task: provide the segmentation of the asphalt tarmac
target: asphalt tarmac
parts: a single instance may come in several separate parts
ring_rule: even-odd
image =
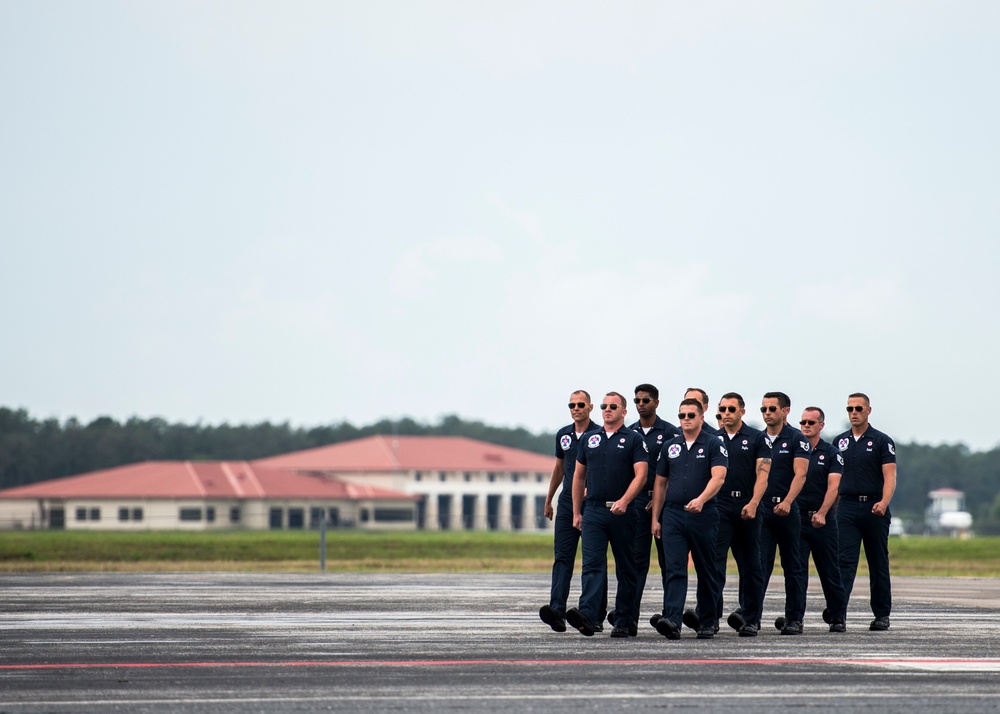
[[[780,576],[769,587],[763,632],[756,638],[739,638],[726,625],[713,640],[699,640],[686,628],[681,641],[668,641],[643,621],[637,638],[610,639],[610,628],[590,639],[576,632],[554,633],[537,618],[538,607],[548,601],[549,576],[516,574],[0,574],[0,712],[213,712],[494,711],[587,712],[673,708],[714,712],[731,706],[752,714],[782,710],[889,712],[994,712],[1000,709],[1000,579],[894,578],[892,626],[888,632],[868,631],[867,581],[859,577],[845,634],[829,633],[820,616],[823,605],[818,582],[811,581],[805,634],[785,637],[768,624],[783,610]],[[645,594],[644,616],[659,610],[662,594],[654,575]],[[726,593],[727,609],[735,595],[730,581]],[[579,596],[578,578],[570,598]]]

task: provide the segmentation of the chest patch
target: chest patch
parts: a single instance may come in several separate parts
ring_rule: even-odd
[[[592,435],[588,440],[588,448],[596,448],[600,446],[601,440],[600,435]]]
[[[675,459],[679,457],[681,453],[681,446],[677,444],[673,444],[668,447],[667,452],[668,458]]]

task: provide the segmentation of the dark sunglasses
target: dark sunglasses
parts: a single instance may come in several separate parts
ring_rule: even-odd
[[[582,409],[586,407],[586,403],[584,402],[571,402],[567,405],[570,409],[577,408]]]
[[[678,413],[678,420],[690,419],[694,419],[698,416],[697,413],[690,412],[688,413]]]
[[[723,416],[722,413],[717,413],[715,418],[717,419],[715,420],[721,420]]]
[[[718,408],[719,412],[726,413],[724,412],[735,413],[738,411],[738,407],[730,405],[728,406],[719,406]]]
[[[635,404],[647,404],[653,400],[649,397],[645,397],[641,398],[637,397],[633,399],[633,400]]]
[[[847,413],[854,412],[864,412],[864,406],[860,405],[850,406],[850,405],[846,407]]]
[[[774,412],[778,411],[779,407],[772,405],[762,406],[760,408],[761,413]]]
[[[818,423],[817,421],[813,420],[802,420],[798,423],[802,426],[809,425],[807,426],[812,426]]]
[[[607,410],[611,410],[613,411],[619,408],[618,404],[611,403],[609,404],[601,404],[600,407],[601,411]]]

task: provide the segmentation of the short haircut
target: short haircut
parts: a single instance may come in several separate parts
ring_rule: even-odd
[[[853,398],[860,398],[864,399],[866,406],[870,406],[870,401],[869,397],[865,394],[860,392],[856,392],[849,395],[848,399]]]
[[[580,389],[581,390],[576,390],[571,393],[571,396],[577,394],[582,394],[585,396],[587,403],[591,403],[591,397],[587,391]]]
[[[824,411],[820,408],[815,406],[809,406],[804,409],[804,411],[815,411],[819,413],[820,417],[820,421],[825,422],[825,415]]]
[[[652,399],[657,400],[659,395],[658,390],[653,384],[644,383],[635,387],[634,392],[636,394],[641,391],[648,393]]]
[[[704,413],[704,409],[702,405],[698,400],[689,398],[682,400],[679,406],[684,407],[685,405],[695,407],[697,408],[697,413],[700,415]]]
[[[742,396],[735,392],[728,392],[720,398],[720,404],[722,400],[733,399],[737,400],[739,405],[741,409],[745,409],[745,402]]]
[[[777,399],[780,408],[789,408],[791,405],[791,400],[786,393],[774,391],[776,392],[768,392],[763,395],[763,399]]]
[[[703,410],[708,408],[709,402],[709,398],[707,393],[705,390],[698,388],[686,388],[685,394],[692,391],[698,392],[701,396],[701,403],[703,407]]]
[[[613,391],[608,393],[604,396],[609,397],[617,397],[620,401],[620,406],[625,407],[626,403],[625,397],[619,393]]]

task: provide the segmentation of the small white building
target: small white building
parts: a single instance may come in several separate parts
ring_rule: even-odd
[[[928,503],[925,513],[925,524],[929,533],[937,535],[949,535],[953,537],[969,537],[973,520],[972,515],[966,509],[965,497],[964,492],[950,488],[942,488],[931,491],[928,495]]]

